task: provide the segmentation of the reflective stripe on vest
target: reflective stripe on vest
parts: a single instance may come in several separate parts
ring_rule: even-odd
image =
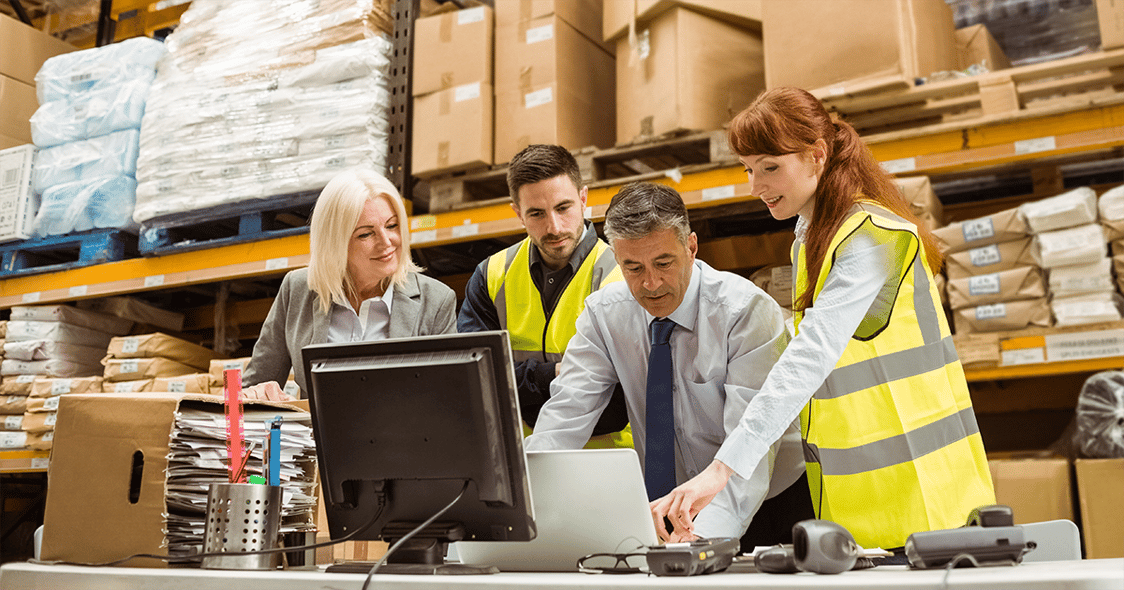
[[[899,246],[894,253],[901,269],[896,286],[884,293],[861,323],[836,366],[800,414],[813,505],[819,516],[847,527],[861,546],[900,547],[911,532],[961,526],[972,508],[995,501],[990,476],[962,368],[914,226],[891,213],[865,203],[844,222],[829,248],[813,293],[818,297],[840,246],[859,229],[885,237],[877,242]],[[805,252],[802,245],[795,250],[794,294],[802,292],[808,282]],[[890,240],[895,232],[908,232],[912,239]],[[793,312],[798,333],[803,312]]]

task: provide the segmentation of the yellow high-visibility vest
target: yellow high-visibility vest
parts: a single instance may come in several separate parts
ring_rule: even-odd
[[[857,232],[873,234],[880,243],[897,244],[898,278],[896,289],[886,288],[862,322],[832,372],[801,412],[800,420],[809,485],[817,517],[833,521],[847,528],[862,547],[900,548],[911,533],[963,526],[971,509],[996,502],[991,477],[963,371],[915,225],[878,206],[865,201],[854,208],[830,244],[813,293],[818,297],[842,243]],[[794,243],[794,301],[809,283],[803,243]],[[911,240],[891,240],[895,232],[907,232]],[[803,312],[793,311],[798,334]]]
[[[585,308],[585,298],[605,284],[622,280],[622,274],[608,245],[599,239],[559,296],[553,310],[548,317],[541,303],[541,293],[533,281],[530,271],[530,249],[534,244],[529,238],[491,256],[487,266],[487,282],[489,295],[495,305],[500,323],[509,333],[514,360],[518,362],[531,359],[547,362],[560,362],[571,338],[576,332],[576,320]],[[623,431],[592,437],[585,448],[633,447],[631,429],[628,425]],[[530,428],[524,423],[524,435],[530,434]]]

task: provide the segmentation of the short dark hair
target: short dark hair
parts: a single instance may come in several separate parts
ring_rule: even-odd
[[[515,155],[510,162],[507,175],[507,182],[512,200],[518,205],[518,191],[523,186],[565,175],[572,181],[576,189],[581,190],[583,182],[580,170],[576,160],[570,152],[561,146],[545,144],[532,144]]]
[[[624,186],[612,199],[605,214],[604,232],[610,243],[618,239],[640,239],[660,230],[673,229],[681,243],[686,244],[691,230],[685,204],[677,191],[665,185],[646,182],[634,182]]]

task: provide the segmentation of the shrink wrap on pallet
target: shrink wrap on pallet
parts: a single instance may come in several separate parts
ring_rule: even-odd
[[[141,130],[135,220],[148,228],[190,223],[267,207],[269,200],[285,202],[282,196],[320,189],[344,168],[366,168],[385,174],[388,145],[390,95],[387,81],[391,43],[382,32],[389,26],[381,7],[370,0],[274,1],[224,0],[191,4],[176,31],[167,39],[168,53],[160,62]]]
[[[86,181],[105,176],[135,176],[137,155],[139,144],[139,129],[126,129],[88,140],[77,141],[39,150],[33,173],[33,186],[36,192],[42,193],[52,186],[69,182]]]
[[[56,185],[42,193],[40,207],[33,225],[33,235],[41,237],[100,229],[136,229],[137,225],[133,222],[132,213],[135,201],[137,181],[129,175],[102,177]]]

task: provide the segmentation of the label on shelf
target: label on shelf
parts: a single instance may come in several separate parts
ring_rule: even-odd
[[[81,297],[86,295],[88,291],[88,285],[80,285],[78,286],[70,287],[68,292],[70,297]]]
[[[145,288],[162,286],[165,280],[165,276],[161,274],[162,275],[153,275],[145,277],[144,284]]]
[[[36,457],[31,460],[31,469],[45,469],[49,467],[49,458],[45,457]],[[46,441],[50,441],[54,437],[50,438],[44,435],[43,440]],[[50,433],[46,433],[49,435]]]
[[[122,353],[134,353],[138,352],[140,339],[137,337],[126,337],[122,343]]]
[[[453,226],[451,230],[453,237],[457,238],[478,235],[480,229],[479,224],[473,223],[457,226]]]
[[[35,303],[40,301],[41,296],[41,292],[32,292],[23,294],[21,300],[24,303]]]
[[[434,215],[420,215],[410,218],[410,227],[411,231],[436,228],[437,217]]]
[[[543,26],[527,29],[526,34],[526,42],[528,45],[549,40],[553,38],[553,24],[549,24]]]
[[[1124,329],[1107,330],[1056,334],[1046,335],[1046,359],[1051,362],[1078,360],[1119,356],[1124,356]]]
[[[709,188],[701,190],[701,195],[702,201],[707,201],[732,198],[735,196],[735,185],[726,185],[722,186]]]
[[[52,382],[51,389],[51,395],[56,396],[69,393],[72,391],[72,379],[57,379]]]
[[[458,12],[457,22],[459,26],[483,21],[485,18],[484,6],[473,8],[465,9]]]
[[[1006,350],[1002,351],[1002,365],[1006,366],[1013,365],[1019,365],[1040,363],[1045,362],[1045,350],[1041,348],[1019,348],[1021,349]]]
[[[289,263],[289,259],[286,257],[276,258],[270,259],[266,261],[266,270],[270,271],[283,269],[288,267]]]
[[[1044,137],[1018,141],[1014,144],[1016,154],[1028,154],[1054,150],[1057,149],[1055,136]]]
[[[412,232],[411,237],[411,241],[413,245],[436,241],[437,239],[437,230],[426,230],[424,231],[420,231]]]
[[[882,166],[888,173],[893,174],[915,171],[917,168],[915,156],[906,158],[899,159],[882,162]]]
[[[548,87],[540,90],[525,94],[525,108],[529,109],[539,106],[551,103],[553,100],[553,87]]]

